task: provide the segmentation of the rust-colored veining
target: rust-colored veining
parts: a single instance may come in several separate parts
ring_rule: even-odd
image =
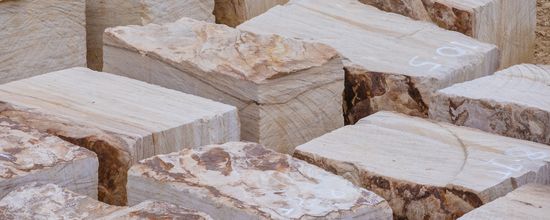
[[[225,151],[221,148],[213,148],[199,155],[195,154],[191,155],[193,159],[198,162],[199,165],[204,166],[208,170],[221,172],[223,175],[228,176],[232,172],[232,168],[231,155]]]

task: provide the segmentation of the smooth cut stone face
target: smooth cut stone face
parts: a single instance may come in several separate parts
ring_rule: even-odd
[[[98,160],[96,155],[92,152],[84,148],[74,145],[55,136],[40,132],[25,125],[12,121],[6,117],[0,116],[0,199],[7,194],[18,187],[32,182],[47,183],[54,183],[88,196],[93,198],[97,198],[98,186]]]
[[[154,201],[146,201],[135,206],[131,207],[112,206],[88,197],[62,188],[54,184],[48,184],[44,185],[36,184],[30,184],[19,188],[10,193],[0,201],[0,218],[5,219],[34,219],[38,217],[45,219],[99,219],[103,220],[114,219],[126,219],[131,220],[136,219],[185,219],[212,220],[207,214],[183,208],[169,203]]]
[[[130,205],[148,198],[188,205],[192,208],[208,213],[215,218],[248,219],[261,219],[340,218],[361,219],[365,218],[380,219],[391,219],[391,211],[384,200],[375,194],[355,186],[342,178],[329,173],[305,162],[294,159],[287,155],[274,152],[254,143],[231,142],[223,145],[213,145],[150,158],[142,161],[131,168],[128,187]]]
[[[281,5],[286,3],[290,0],[216,0],[215,8],[214,13],[216,17],[216,23],[225,24],[229,26],[234,27],[244,22],[265,12],[271,8],[277,5]]]
[[[510,137],[532,141],[550,145],[550,99],[550,66],[522,64],[498,72],[493,75],[449,87],[438,91],[433,100],[433,108],[430,112],[430,118],[436,120],[452,123],[457,125],[477,128],[489,132]]]
[[[231,106],[131,79],[106,73],[95,72],[81,67],[47,74],[6,84],[0,86],[0,115],[22,124],[59,137],[74,144],[87,148],[98,154],[100,164],[99,169],[99,199],[110,204],[122,205],[126,204],[126,173],[130,166],[140,160],[157,154],[173,152],[186,148],[196,147],[204,145],[239,140],[239,122],[236,108]]]
[[[394,218],[423,219],[456,218],[471,210],[506,194],[519,186],[533,182],[546,184],[550,182],[550,147],[536,143],[494,135],[477,130],[389,112],[380,112],[361,120],[355,125],[342,128],[297,147],[294,156],[322,167],[378,194],[388,200],[394,212]]]

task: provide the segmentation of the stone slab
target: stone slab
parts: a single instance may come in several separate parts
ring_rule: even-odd
[[[277,5],[287,4],[288,0],[215,0],[215,6],[214,13],[216,17],[216,22],[221,24],[225,24],[229,26],[234,27],[248,20],[265,12],[271,8]]]

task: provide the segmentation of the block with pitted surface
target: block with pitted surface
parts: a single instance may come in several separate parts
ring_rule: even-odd
[[[98,158],[94,153],[86,149],[72,144],[52,135],[37,130],[11,120],[5,116],[0,116],[0,199],[16,188],[26,184],[34,182],[41,183],[54,183],[79,193],[93,198],[97,198],[98,190]]]
[[[482,205],[507,194],[516,188],[528,183],[537,183],[546,184],[550,183],[550,146],[496,135],[473,129],[390,112],[379,112],[361,120],[356,124],[342,128],[297,147],[294,156],[317,165],[342,176],[358,185],[374,192],[388,200],[396,219],[406,218],[411,219],[454,219]]]
[[[162,25],[128,26],[108,29],[105,34],[105,68],[107,72],[118,74],[229,104],[238,107],[241,121],[241,132],[243,140],[257,142],[280,152],[291,153],[296,145],[301,144],[343,125],[342,109],[341,105],[344,86],[344,72],[341,58],[335,50],[328,46],[318,43],[308,43],[275,35],[259,35],[220,25],[184,18],[176,22]]]
[[[381,110],[396,111],[416,116],[427,117],[430,97],[437,90],[451,85],[494,73],[498,66],[499,54],[496,46],[483,43],[459,33],[445,30],[426,22],[415,21],[403,16],[384,12],[354,0],[294,0],[282,6],[277,6],[265,13],[238,26],[239,29],[260,34],[276,34],[313,42],[324,43],[335,48],[346,58],[344,64],[346,69],[344,100],[344,114],[347,123],[353,123],[366,116]]]
[[[126,204],[126,173],[130,166],[140,160],[158,154],[172,152],[187,148],[239,140],[239,122],[236,108],[231,106],[131,79],[111,74],[92,71],[84,68],[73,68],[0,85],[0,115],[11,120],[59,137],[74,144],[90,149],[99,156],[99,199],[110,204],[122,205]]]
[[[373,193],[355,186],[347,180],[285,154],[277,153],[255,143],[232,142],[221,145],[212,145],[149,158],[132,167],[129,172],[128,191],[129,203],[134,204],[147,199],[152,199],[185,205],[190,208],[210,214],[214,219],[378,219],[391,219],[391,210],[385,200]]]

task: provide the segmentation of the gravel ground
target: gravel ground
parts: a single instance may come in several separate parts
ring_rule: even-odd
[[[537,34],[535,54],[535,63],[544,64],[550,64],[550,0],[537,0]]]

